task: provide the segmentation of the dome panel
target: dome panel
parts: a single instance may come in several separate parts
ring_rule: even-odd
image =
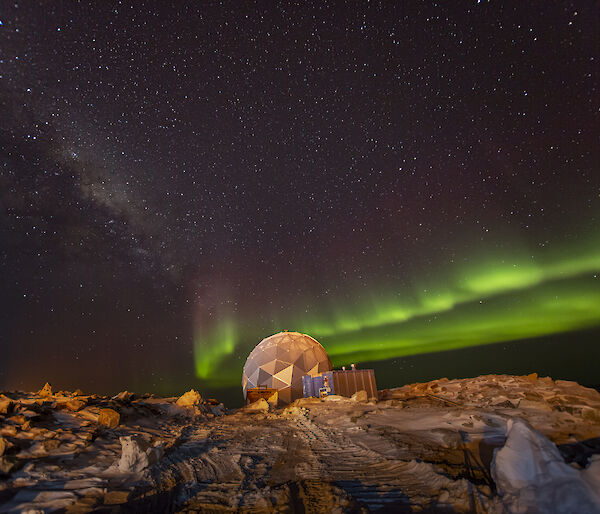
[[[314,339],[307,335],[294,332],[283,332],[266,338],[253,349],[245,364],[242,379],[242,385],[245,396],[248,388],[253,388],[261,385],[278,389],[279,404],[284,405],[302,396],[302,377],[307,374],[313,374],[320,371],[327,371],[332,369],[331,363],[324,348]]]

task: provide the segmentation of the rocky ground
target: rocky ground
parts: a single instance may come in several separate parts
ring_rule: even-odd
[[[536,512],[600,512],[600,393],[575,383],[532,376],[488,376],[458,380],[445,379],[381,391],[379,399],[329,397],[325,400],[302,399],[283,409],[271,410],[264,401],[243,409],[227,411],[222,404],[191,391],[180,398],[137,397],[125,391],[113,398],[62,392],[55,394],[48,387],[36,394],[6,392],[0,399],[0,512],[239,512]]]

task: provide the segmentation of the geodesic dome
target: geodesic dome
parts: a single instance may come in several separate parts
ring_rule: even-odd
[[[242,383],[244,399],[247,395],[247,389],[255,388],[261,386],[278,390],[278,405],[285,405],[303,396],[302,377],[307,374],[312,375],[332,370],[332,364],[324,348],[314,339],[308,335],[295,332],[281,332],[264,339],[255,347],[248,357],[243,370]]]

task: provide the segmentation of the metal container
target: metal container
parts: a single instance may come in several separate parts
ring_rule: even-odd
[[[350,397],[359,390],[366,390],[368,398],[377,398],[377,388],[375,379],[374,370],[370,369],[360,370],[356,369],[348,370],[337,370],[321,373],[315,376],[305,375],[303,378],[303,391],[304,397],[321,397],[333,394]]]
[[[262,387],[258,387],[256,388],[251,388],[247,390],[247,394],[246,403],[248,405],[257,401],[262,398],[266,400],[271,406],[276,406],[278,401],[278,393],[277,389]]]

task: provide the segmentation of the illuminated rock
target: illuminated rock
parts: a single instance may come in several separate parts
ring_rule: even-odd
[[[245,364],[242,377],[242,383],[244,398],[246,398],[247,390],[261,386],[278,390],[278,405],[286,405],[303,396],[302,377],[307,374],[314,375],[332,369],[332,364],[324,348],[314,339],[307,335],[296,332],[282,332],[263,339],[250,354]]]
[[[4,395],[0,396],[0,414],[7,414],[11,412],[14,406],[14,401],[9,398]]]
[[[76,412],[82,409],[87,404],[83,401],[79,400],[72,400],[65,403],[66,408],[71,411]]]
[[[181,407],[193,407],[199,405],[202,399],[199,393],[193,389],[190,390],[183,395],[177,400],[176,404]]]
[[[110,428],[115,428],[119,426],[120,420],[120,414],[114,410],[109,408],[105,408],[100,410],[98,420],[98,424],[106,426]]]
[[[50,384],[51,383],[46,382],[46,383],[44,386],[38,393],[39,396],[52,396],[52,388]]]

